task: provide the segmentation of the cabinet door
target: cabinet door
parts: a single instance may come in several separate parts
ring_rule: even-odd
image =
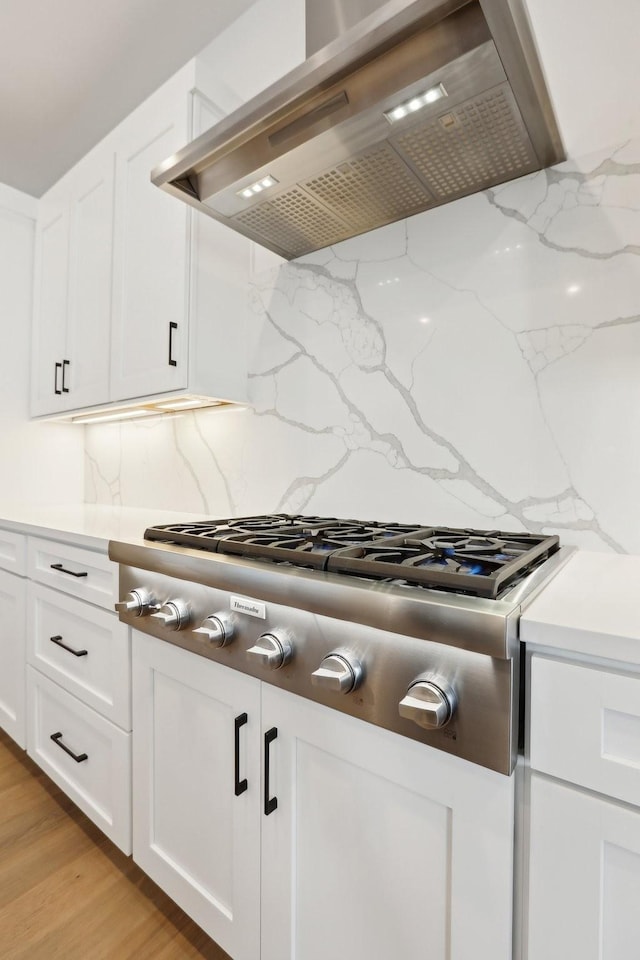
[[[504,777],[265,685],[262,692],[264,735],[278,734],[268,745],[269,799],[276,798],[277,808],[262,817],[262,960],[326,960],[327,956],[357,960],[511,960],[513,800],[513,778]]]
[[[50,191],[40,204],[36,235],[36,247],[31,398],[31,415],[36,416],[55,413],[63,409],[65,396],[62,392],[62,362],[64,358],[68,300],[69,228],[69,199],[65,189]]]
[[[108,151],[98,156],[91,155],[73,171],[73,193],[71,205],[69,284],[69,303],[64,370],[64,405],[67,410],[108,401],[111,310],[114,183],[114,152]]]
[[[133,723],[135,728],[133,770],[133,853],[135,861],[235,960],[256,960],[259,956],[259,886],[260,878],[259,737],[260,685],[257,680],[133,630]],[[236,775],[247,784],[236,785]]]
[[[549,781],[534,774],[532,778],[531,805],[528,940],[527,960],[627,960],[638,955],[640,934],[640,812],[557,782]]]
[[[25,702],[25,623],[26,601],[26,581],[16,576],[0,570],[0,727],[22,747],[26,747]]]
[[[186,92],[180,91],[163,102],[153,98],[132,114],[123,126],[121,144],[117,152],[116,187],[116,217],[114,251],[114,306],[112,344],[111,399],[116,400],[143,396],[181,388],[187,384],[188,338],[188,239],[189,212],[186,205],[155,187],[150,180],[151,170],[188,142],[189,101]]]

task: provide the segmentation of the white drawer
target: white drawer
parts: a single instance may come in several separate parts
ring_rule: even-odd
[[[87,601],[112,610],[117,599],[118,581],[118,567],[109,560],[106,554],[45,539],[29,538],[28,549],[28,569],[30,578]]]
[[[110,720],[128,731],[131,727],[131,670],[129,629],[113,614],[33,582],[29,582],[28,602],[27,655],[28,662]]]
[[[531,719],[530,758],[531,768],[640,806],[640,676],[609,672],[599,668],[561,662],[534,655],[531,664]]]
[[[27,570],[27,539],[25,535],[0,529],[0,568],[25,577]]]
[[[131,735],[122,731],[30,666],[27,670],[27,702],[28,706],[27,745],[29,755],[48,775],[109,838],[126,854],[131,853]]]

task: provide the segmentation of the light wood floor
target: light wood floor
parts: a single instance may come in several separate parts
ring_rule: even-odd
[[[227,955],[136,867],[131,858],[125,857],[75,806],[6,735],[0,732],[0,960],[185,960],[198,957],[207,960],[228,960]]]

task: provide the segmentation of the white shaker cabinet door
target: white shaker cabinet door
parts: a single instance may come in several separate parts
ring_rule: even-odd
[[[31,415],[36,416],[55,413],[64,408],[65,395],[62,391],[62,376],[66,337],[68,294],[69,235],[69,197],[65,190],[53,189],[40,202],[36,236],[33,335],[32,342]]]
[[[181,90],[165,100],[156,95],[131,115],[123,125],[117,154],[114,259],[114,288],[111,366],[111,400],[119,400],[145,396],[186,387],[188,371],[188,328],[189,212],[187,206],[150,183],[151,171],[188,142],[190,101],[186,91]]]
[[[114,184],[115,155],[112,151],[91,154],[76,167],[73,174],[73,192],[70,211],[69,303],[65,355],[63,359],[64,388],[65,392],[63,402],[65,409],[74,409],[106,402],[109,398],[109,360],[111,313]]]
[[[235,960],[258,960],[260,953],[259,906],[260,858],[259,755],[260,707],[260,682],[254,679],[167,643],[133,630],[133,722],[135,731],[133,765],[133,856],[137,863]]]
[[[532,774],[531,805],[528,940],[527,960],[630,960],[640,955],[640,811]]]
[[[89,155],[41,200],[37,229],[31,401],[32,416],[46,415],[107,402],[109,386],[109,349],[111,314],[114,177],[114,153],[108,152]]]
[[[357,960],[511,960],[513,797],[513,780],[265,685],[263,689],[264,787],[262,826],[262,960],[325,960],[329,957]]]
[[[0,727],[22,747],[26,748],[25,693],[26,688],[25,669],[25,630],[26,580],[4,571],[0,570]]]

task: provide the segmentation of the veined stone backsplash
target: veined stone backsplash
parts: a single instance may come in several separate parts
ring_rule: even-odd
[[[640,553],[640,140],[610,152],[565,164],[383,228],[283,266],[257,279],[252,290],[250,409],[201,411],[153,421],[86,427],[86,500],[224,516],[280,511],[558,533],[563,542],[588,548]]]

